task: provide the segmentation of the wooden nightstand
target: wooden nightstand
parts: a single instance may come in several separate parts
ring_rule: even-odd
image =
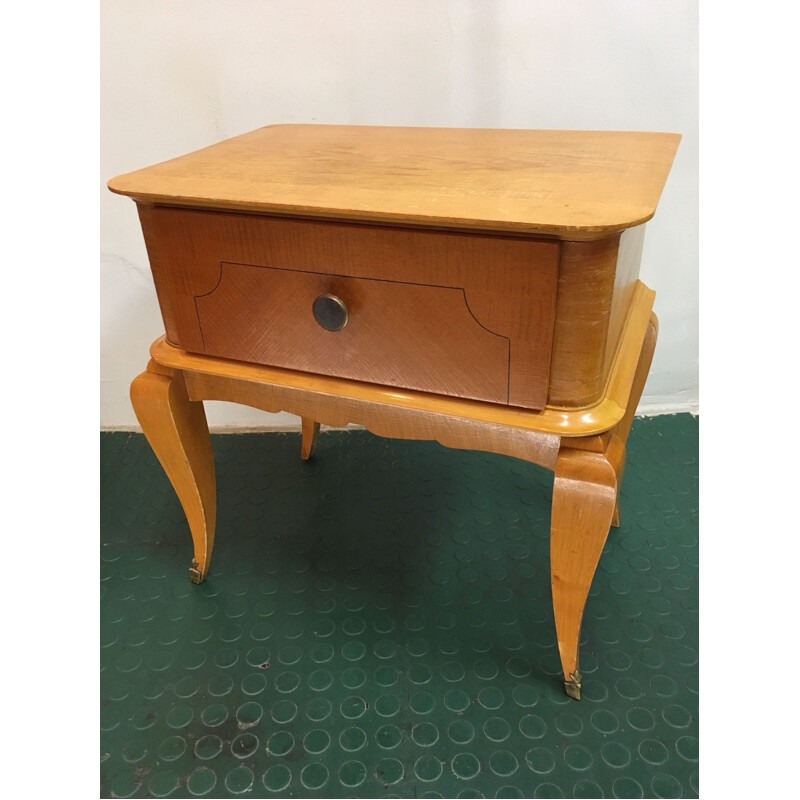
[[[657,333],[652,291],[638,281],[644,223],[653,215],[680,139],[676,134],[606,132],[482,130],[287,125],[269,127],[110,181],[109,188],[136,200],[167,334],[151,347],[151,362],[130,388],[136,415],[184,506],[195,543],[191,579],[199,584],[207,574],[214,540],[216,504],[214,465],[202,400],[228,400],[267,410],[293,412],[303,418],[303,458],[311,456],[321,422],[335,427],[355,422],[382,436],[437,440],[446,446],[491,451],[531,461],[555,471],[551,532],[551,569],[555,619],[567,693],[580,698],[579,635],[586,598],[610,526],[619,520],[617,501],[628,433],[649,369]]]

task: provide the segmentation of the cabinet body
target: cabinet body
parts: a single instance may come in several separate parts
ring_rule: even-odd
[[[591,242],[562,242],[552,239],[451,230],[443,231],[143,205],[139,212],[169,343],[189,352],[346,378],[359,381],[538,410],[549,404],[570,407],[592,404],[599,398],[638,270],[638,253],[629,254],[628,240],[641,239],[638,229]],[[326,293],[339,298],[347,309],[347,324],[339,331],[326,330],[314,319],[313,301]]]
[[[166,162],[113,179],[108,187],[136,200],[169,343],[191,353],[529,410],[589,407],[601,400],[636,286],[644,225],[653,215],[680,137],[656,133],[280,125],[263,128]],[[346,325],[333,332],[314,321],[313,302],[330,295],[346,316]]]

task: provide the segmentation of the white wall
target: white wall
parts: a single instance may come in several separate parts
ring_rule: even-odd
[[[150,165],[270,123],[288,122],[473,127],[633,130],[680,132],[684,137],[656,216],[647,228],[641,278],[656,291],[661,336],[641,409],[646,412],[697,410],[698,399],[698,171],[697,0],[402,0],[102,0],[101,213],[101,423],[104,428],[136,426],[128,398],[128,383],[145,367],[149,345],[163,330],[134,202],[106,191],[105,182],[115,175]],[[297,425],[291,415],[270,415],[239,405],[208,403],[211,426]]]

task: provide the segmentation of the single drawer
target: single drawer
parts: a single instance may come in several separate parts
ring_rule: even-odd
[[[546,405],[556,297],[559,244],[543,240],[443,231],[432,231],[148,206],[140,206],[140,216],[169,341],[187,351],[385,385],[535,409]],[[311,306],[322,295],[335,295],[347,308],[347,323],[339,330],[327,330],[316,320]]]
[[[507,404],[508,400],[509,340],[484,328],[471,314],[462,289],[289,270],[223,263],[220,280],[212,293],[196,298],[197,314],[206,352],[222,357],[365,381]],[[318,322],[312,310],[316,299],[322,304],[321,314],[329,304],[334,313]]]

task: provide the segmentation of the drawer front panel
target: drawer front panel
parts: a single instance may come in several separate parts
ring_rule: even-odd
[[[169,342],[188,351],[298,369],[461,397],[478,398],[530,409],[543,409],[547,401],[560,245],[553,241],[448,231],[421,230],[140,205],[139,212]],[[312,279],[290,274],[317,275],[320,288],[327,281],[353,279],[385,282],[368,289],[354,281],[348,286],[365,317],[347,334],[350,324],[337,334],[314,329],[294,337],[282,332],[299,323],[272,297],[286,271],[285,297],[293,297],[297,286],[310,291]],[[314,349],[313,341],[336,341],[350,343],[340,352]],[[305,297],[299,303],[311,326],[310,303]]]
[[[196,298],[197,313],[206,353],[217,356],[388,385],[506,404],[508,400],[509,339],[486,330],[471,314],[462,289],[442,287],[223,263],[220,282],[211,293]],[[347,309],[347,322],[341,330],[326,330],[315,319],[312,308],[315,299],[323,295],[335,295]]]

